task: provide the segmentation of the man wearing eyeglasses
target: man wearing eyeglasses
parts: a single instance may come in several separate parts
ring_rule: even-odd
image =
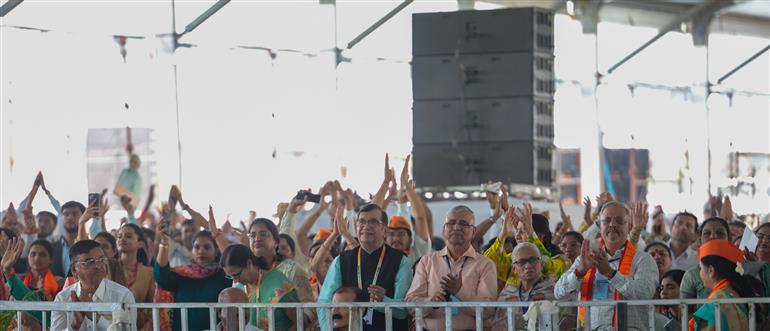
[[[546,300],[553,300],[554,281],[542,273],[543,265],[542,258],[538,247],[531,243],[525,242],[516,245],[512,253],[513,264],[513,268],[519,279],[518,285],[507,285],[500,293],[498,297],[498,301],[515,301],[526,302]],[[507,330],[507,309],[503,308],[498,308],[495,316],[493,329]],[[529,310],[525,307],[521,307],[515,317],[517,326],[525,326],[523,316]]]
[[[496,269],[494,263],[488,258],[476,252],[471,243],[475,230],[475,219],[473,211],[467,207],[461,205],[451,209],[443,226],[442,235],[447,247],[443,249],[425,256],[416,264],[414,279],[406,297],[408,302],[430,302],[493,301],[497,295]],[[452,324],[453,330],[466,330],[475,329],[475,308],[454,308],[452,312]],[[444,308],[434,309],[423,309],[423,327],[428,330],[444,330],[445,326]],[[491,315],[492,311],[484,310],[485,317]]]
[[[562,275],[555,286],[554,295],[560,301],[577,295],[580,301],[648,300],[652,298],[658,283],[659,275],[657,266],[652,257],[641,249],[637,249],[628,239],[629,225],[632,221],[632,211],[625,205],[614,200],[603,205],[599,213],[598,221],[600,228],[601,240],[583,240],[580,254],[567,272]],[[590,310],[590,328],[601,326],[617,327],[617,313],[614,306],[592,306]],[[646,329],[649,318],[647,307],[639,306],[628,306],[627,323],[629,329]],[[578,311],[579,322],[584,325],[586,313],[581,306]]]
[[[377,204],[368,204],[361,207],[357,217],[357,234],[360,245],[354,249],[345,251],[335,258],[329,268],[319,295],[318,303],[330,303],[336,290],[341,287],[351,286],[359,288],[362,292],[362,301],[380,302],[403,301],[412,279],[412,267],[407,257],[400,251],[385,244],[385,238],[388,216]],[[364,309],[362,319],[363,330],[385,330],[385,319],[384,308]],[[392,313],[392,324],[394,330],[404,330],[408,328],[406,310],[393,308]],[[327,325],[329,316],[328,309],[318,309],[319,323],[322,330],[328,330]]]
[[[107,259],[98,242],[91,240],[84,240],[76,243],[69,250],[71,264],[70,270],[78,282],[60,291],[55,298],[54,302],[136,303],[130,290],[106,278]],[[88,312],[71,312],[53,311],[52,316],[51,330],[107,330],[111,324],[111,314],[96,313],[96,329],[92,328],[92,314]],[[136,330],[136,309],[130,309],[130,319],[132,330]]]

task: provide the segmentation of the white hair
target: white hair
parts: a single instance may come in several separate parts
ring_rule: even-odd
[[[520,243],[515,246],[512,253],[511,258],[512,256],[512,262],[516,263],[516,257],[518,252],[523,249],[526,248],[533,250],[539,259],[543,259],[542,258],[540,251],[537,246],[529,242],[523,242],[525,243]]]
[[[458,205],[454,207],[450,209],[450,210],[447,214],[447,216],[452,213],[469,213],[472,218],[475,222],[475,215],[474,213],[468,206],[464,205]]]

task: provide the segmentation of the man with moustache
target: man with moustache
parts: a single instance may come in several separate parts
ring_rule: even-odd
[[[443,249],[425,256],[416,264],[414,279],[406,297],[407,302],[437,302],[450,301],[454,302],[493,301],[497,296],[497,287],[496,268],[494,262],[476,251],[471,243],[475,230],[475,219],[474,214],[466,205],[453,207],[447,215],[443,228],[442,235],[447,247]],[[452,324],[453,330],[462,330],[475,329],[475,308],[452,309]],[[444,329],[445,317],[445,309],[423,309],[423,315],[424,328],[431,331]],[[486,309],[484,313],[485,317],[491,316],[492,310]]]
[[[354,249],[345,251],[336,257],[329,268],[319,295],[318,303],[328,303],[332,301],[334,292],[341,287],[354,286],[361,290],[363,301],[381,302],[402,301],[412,281],[412,268],[407,257],[400,251],[385,244],[385,236],[388,219],[387,215],[377,204],[368,204],[361,207],[357,217],[357,232],[360,245]],[[384,308],[367,309],[362,312],[362,320],[363,330],[385,330],[385,319]],[[392,324],[394,330],[404,330],[408,328],[406,311],[402,309],[392,309]],[[322,330],[327,330],[328,309],[318,309],[319,321]]]
[[[94,302],[117,303],[135,303],[134,297],[131,291],[123,286],[107,279],[107,259],[98,242],[91,240],[82,240],[68,248],[71,272],[79,280],[74,284],[65,288],[58,293],[54,302]],[[104,316],[100,313],[96,314],[96,329],[92,329],[92,314],[87,312],[72,312],[52,311],[51,330],[103,330],[107,330],[112,323],[109,316]],[[132,330],[136,330],[136,309],[130,309],[129,316]]]
[[[600,241],[591,243],[587,239],[583,242],[580,255],[567,272],[561,276],[555,287],[554,294],[558,301],[577,294],[581,301],[643,300],[652,299],[659,277],[657,266],[651,256],[643,251],[638,249],[627,239],[629,225],[632,221],[632,211],[625,205],[615,201],[610,201],[603,206],[599,214]],[[615,306],[595,306],[590,308],[590,327],[617,325]],[[628,307],[628,328],[646,329],[649,318],[647,307],[639,306],[637,307]],[[585,325],[585,308],[580,307],[578,313],[580,323]]]

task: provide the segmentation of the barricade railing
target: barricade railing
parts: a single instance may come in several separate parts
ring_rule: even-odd
[[[444,310],[444,329],[452,330],[452,308],[473,308],[475,313],[475,330],[482,330],[485,325],[483,310],[491,308],[504,309],[507,322],[507,330],[519,330],[527,326],[517,326],[515,316],[522,313],[518,308],[530,307],[531,302],[507,302],[499,301],[477,302],[382,302],[342,303],[258,303],[136,303],[132,304],[110,303],[56,302],[19,301],[0,301],[0,312],[15,311],[18,325],[22,325],[22,312],[41,311],[44,317],[54,311],[69,312],[90,312],[92,317],[90,321],[92,328],[96,328],[96,313],[109,313],[117,309],[151,309],[153,330],[160,330],[159,309],[169,308],[180,309],[183,330],[188,330],[191,326],[187,325],[188,310],[195,308],[208,310],[210,331],[216,329],[217,309],[226,308],[236,308],[238,312],[238,330],[245,330],[246,319],[244,313],[245,309],[262,308],[267,311],[268,331],[275,331],[274,309],[295,309],[297,330],[305,330],[303,309],[327,309],[327,316],[331,317],[331,308],[380,308],[384,310],[386,324],[385,329],[389,331],[393,329],[392,321],[393,309],[406,309],[414,316],[416,329],[420,331],[424,329],[423,310],[436,308]],[[757,304],[770,304],[770,298],[734,298],[730,299],[641,300],[601,301],[580,302],[576,301],[539,301],[540,305],[547,303],[560,310],[565,308],[614,306],[623,309],[630,307],[647,306],[649,319],[643,329],[655,331],[655,306],[678,306],[681,310],[680,316],[688,316],[692,305],[701,305],[707,303],[715,304],[715,316],[716,330],[722,330],[721,311],[720,306],[726,304],[747,304],[749,308],[748,323],[750,331],[757,331]],[[551,311],[549,316],[539,316],[546,321],[546,326],[540,325],[538,330],[558,330],[558,312]],[[594,330],[591,326],[591,309],[585,309],[585,324],[577,327],[583,330]],[[680,320],[682,330],[688,330],[687,317]],[[332,318],[326,318],[326,329],[332,330]],[[627,318],[628,314],[624,311],[617,314],[617,318]],[[619,320],[617,325],[626,325],[625,321]],[[46,324],[41,322],[42,330],[46,330]],[[194,326],[195,330],[203,326]]]

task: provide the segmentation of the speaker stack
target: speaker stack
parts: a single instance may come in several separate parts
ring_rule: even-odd
[[[553,156],[553,106],[555,83],[553,67],[553,14],[549,11],[537,8],[512,8],[496,10],[413,14],[413,53],[412,70],[413,92],[413,155],[415,180],[423,187],[445,187],[477,185],[488,180],[499,180],[504,182],[549,187],[554,183]]]

